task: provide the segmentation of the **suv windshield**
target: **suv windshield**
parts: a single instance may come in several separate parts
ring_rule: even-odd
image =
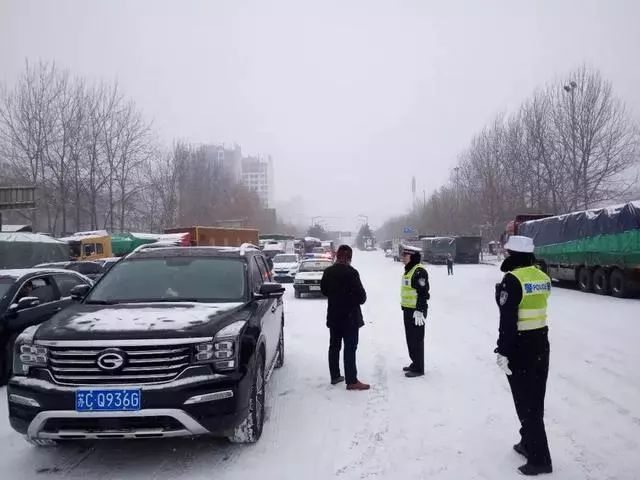
[[[332,265],[332,262],[320,261],[318,262],[304,262],[301,266],[299,272],[323,271],[327,268]]]
[[[297,257],[294,255],[279,255],[274,258],[274,263],[293,263],[297,262]]]
[[[177,302],[184,301],[207,302],[232,302],[243,301],[245,297],[245,270],[243,261],[225,258],[203,257],[175,257],[165,258],[134,259],[120,262],[111,269],[109,274],[103,278],[87,298],[86,303],[154,302],[152,301]]]

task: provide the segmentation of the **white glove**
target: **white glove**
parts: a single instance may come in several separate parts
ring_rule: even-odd
[[[413,316],[415,325],[418,326],[424,326],[425,324],[425,318],[422,312],[416,310]]]
[[[509,367],[509,361],[507,357],[502,355],[498,353],[497,355],[496,362],[498,366],[507,376],[512,375],[512,372]]]

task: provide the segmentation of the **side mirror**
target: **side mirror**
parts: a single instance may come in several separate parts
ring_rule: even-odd
[[[82,285],[78,285],[72,288],[70,292],[72,300],[80,301],[81,300],[86,296],[91,287],[92,286],[84,284]]]
[[[261,287],[257,297],[266,298],[278,298],[282,296],[285,292],[285,288],[281,284],[273,282],[265,282]]]
[[[34,307],[39,306],[40,302],[39,298],[30,296],[21,298],[18,302],[11,305],[10,308],[11,311],[15,312]]]

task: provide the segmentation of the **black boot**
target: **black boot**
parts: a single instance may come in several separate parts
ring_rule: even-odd
[[[535,476],[541,474],[547,474],[552,473],[552,465],[534,465],[528,463],[518,468],[518,469],[522,475],[529,476]]]
[[[413,378],[417,377],[424,376],[424,374],[425,373],[412,370],[405,373],[405,376],[408,378]]]
[[[338,384],[345,381],[345,377],[344,376],[340,376],[331,380],[331,384],[334,385]]]
[[[528,453],[525,448],[522,444],[522,442],[518,442],[520,443],[514,445],[513,448],[517,453],[525,457],[526,458],[528,458]]]
[[[404,367],[403,366],[403,371],[406,372],[413,371],[414,369],[414,367],[412,363],[411,365]]]

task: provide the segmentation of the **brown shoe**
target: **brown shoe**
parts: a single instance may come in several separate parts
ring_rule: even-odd
[[[354,390],[359,391],[368,390],[370,389],[370,385],[358,381],[358,382],[351,384],[347,384],[346,389],[349,390]]]

